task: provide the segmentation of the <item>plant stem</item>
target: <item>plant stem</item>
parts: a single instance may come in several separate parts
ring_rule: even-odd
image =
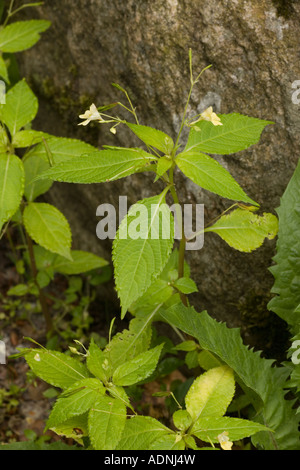
[[[182,211],[177,207],[181,205],[180,204],[179,200],[174,184],[174,168],[171,168],[169,174],[169,179],[171,184],[170,191],[177,209],[177,215],[178,223],[181,227],[181,232],[180,230],[181,236],[179,249],[178,268],[178,279],[182,278],[184,275],[184,265],[186,245],[186,240],[184,232],[184,223],[182,215]],[[184,305],[188,307],[188,303],[186,295],[180,292],[180,297]]]
[[[47,332],[51,332],[53,328],[52,321],[48,308],[48,307],[45,296],[37,281],[37,276],[38,272],[37,270],[33,247],[33,244],[31,239],[26,232],[26,239],[29,256],[32,273],[34,280],[39,292],[39,298],[43,314],[45,319]]]

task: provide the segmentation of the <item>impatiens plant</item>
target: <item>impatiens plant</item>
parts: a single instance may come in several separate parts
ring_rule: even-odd
[[[94,147],[79,140],[59,138],[31,128],[38,111],[38,100],[24,79],[11,85],[8,72],[11,54],[30,48],[39,40],[40,34],[49,28],[51,22],[43,20],[21,21],[7,25],[8,20],[16,13],[25,7],[36,6],[41,3],[24,5],[14,10],[12,0],[0,33],[0,74],[7,83],[8,87],[4,103],[0,105],[0,240],[5,234],[13,246],[10,234],[10,227],[18,227],[22,237],[21,257],[18,254],[17,269],[27,273],[27,282],[13,287],[8,294],[12,296],[36,295],[39,299],[49,334],[53,329],[53,323],[44,290],[57,273],[68,275],[76,275],[104,267],[109,263],[95,254],[72,249],[72,236],[70,226],[64,215],[54,205],[38,200],[53,186],[51,181],[34,181],[36,176],[51,167],[51,161],[63,161],[74,156],[93,151]]]
[[[181,406],[173,415],[173,426],[169,428],[152,417],[137,415],[131,403],[127,391],[129,387],[149,381],[163,357],[164,342],[151,348],[152,325],[138,319],[132,319],[128,329],[114,336],[104,349],[100,349],[92,339],[87,351],[82,344],[84,352],[71,348],[73,352],[83,358],[83,362],[59,352],[39,348],[23,351],[28,364],[34,373],[50,384],[62,390],[50,414],[46,427],[59,435],[70,438],[88,449],[101,450],[143,450],[163,450],[206,449],[207,443],[214,448],[219,444],[223,450],[231,450],[233,443],[256,433],[269,430],[263,425],[249,420],[223,416],[235,395],[235,381],[232,369],[225,365],[213,367],[203,374],[196,378],[186,394],[184,410]]]
[[[190,243],[200,235],[214,233],[232,248],[248,254],[278,234],[278,218],[270,213],[258,213],[260,206],[213,156],[226,156],[240,152],[258,143],[263,131],[271,122],[236,113],[216,115],[211,106],[196,116],[187,116],[193,90],[207,67],[194,78],[191,50],[189,54],[190,88],[178,135],[170,136],[163,131],[141,124],[127,91],[118,84],[112,84],[128,101],[99,107],[94,104],[81,115],[79,125],[86,126],[90,123],[108,124],[113,135],[121,124],[139,140],[139,146],[132,148],[106,146],[100,150],[78,140],[54,137],[31,129],[30,124],[37,112],[37,100],[24,80],[9,89],[4,105],[0,109],[2,143],[0,184],[0,223],[3,233],[7,232],[9,222],[19,223],[26,231],[28,251],[36,286],[40,289],[42,280],[56,272],[72,273],[103,265],[104,261],[98,257],[71,250],[71,233],[66,219],[53,205],[35,200],[51,188],[53,181],[86,184],[107,183],[138,173],[153,174],[154,183],[161,181],[164,189],[134,204],[120,223],[113,242],[113,260],[115,287],[120,301],[120,317],[128,321],[128,328],[113,335],[113,322],[110,326],[107,346],[101,346],[91,339],[87,346],[78,341],[65,353],[40,346],[19,351],[35,375],[60,391],[45,427],[60,436],[73,439],[75,449],[96,450],[196,450],[215,449],[230,450],[243,445],[239,440],[246,439],[256,449],[299,449],[299,419],[294,410],[294,400],[286,399],[286,387],[290,369],[287,365],[277,366],[243,344],[239,331],[214,320],[205,312],[198,313],[190,304],[189,294],[198,292],[184,255]],[[176,186],[176,176],[180,174],[203,189],[228,200],[228,207],[217,219],[193,233],[186,226]],[[151,416],[142,415],[133,398],[136,389],[167,374],[182,364],[182,358],[191,369],[199,366],[203,372],[182,384],[181,393],[166,388],[155,395],[169,399],[169,423],[163,423]],[[175,345],[167,338],[159,336],[155,325],[161,321],[174,330],[179,340]],[[117,106],[129,119],[110,114]],[[189,129],[187,140],[183,142],[183,128]],[[239,417],[234,416],[234,408],[243,411]],[[25,147],[25,154],[20,158],[16,153]]]

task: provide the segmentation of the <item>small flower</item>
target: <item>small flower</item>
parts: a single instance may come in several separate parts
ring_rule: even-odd
[[[209,121],[213,123],[213,125],[217,126],[219,125],[223,125],[221,122],[220,118],[218,117],[216,113],[213,112],[213,108],[211,106],[208,108],[200,115],[203,120]]]
[[[224,431],[224,432],[218,435],[217,437],[222,449],[225,450],[232,450],[232,448],[233,442],[230,441],[228,436],[228,432],[226,431]]]
[[[188,125],[191,127],[192,127],[197,123],[200,121],[204,120],[209,121],[215,126],[220,126],[224,125],[222,124],[220,119],[217,115],[217,114],[213,112],[213,108],[211,106],[201,113],[199,118]],[[197,126],[193,128],[196,130],[200,130]]]
[[[81,125],[85,126],[87,125],[92,121],[97,121],[102,122],[104,121],[94,103],[90,107],[90,109],[88,110],[83,114],[79,116],[80,118],[86,120],[78,125]]]
[[[34,359],[35,361],[40,362],[41,360],[40,356],[37,352],[37,354],[35,354]]]

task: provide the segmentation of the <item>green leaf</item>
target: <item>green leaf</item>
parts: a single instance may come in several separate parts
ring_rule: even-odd
[[[139,149],[128,149],[123,151],[115,150],[102,150],[88,155],[84,155],[79,158],[74,156],[72,160],[59,162],[44,173],[40,178],[46,178],[61,182],[89,184],[112,181],[131,175],[147,165],[156,158]],[[58,159],[54,157],[55,163]]]
[[[176,345],[175,349],[179,351],[184,351],[186,352],[193,351],[197,350],[197,344],[192,340],[187,340],[182,342],[177,345]]]
[[[255,144],[259,141],[261,134],[265,127],[273,122],[250,117],[236,113],[219,115],[223,126],[214,126],[211,122],[205,121],[201,121],[194,125],[195,129],[191,129],[185,151],[195,150],[212,154],[218,154],[225,155],[235,153],[245,149]]]
[[[56,272],[66,275],[76,275],[107,266],[108,262],[102,258],[92,253],[78,250],[71,250],[72,261],[67,260],[65,257],[53,253],[38,245],[34,245],[34,251],[37,268],[40,271],[46,271],[50,274]]]
[[[28,284],[17,284],[8,290],[7,295],[10,296],[14,296],[21,297],[29,293],[30,287]]]
[[[182,431],[186,431],[192,424],[193,420],[191,416],[188,412],[187,410],[177,410],[173,415],[173,421],[176,428]]]
[[[223,215],[215,224],[205,229],[204,232],[215,232],[230,246],[242,252],[250,252],[260,247],[266,238],[272,240],[277,235],[278,225],[278,220],[276,216],[270,213],[264,213],[261,217],[249,211],[241,209],[237,209],[227,214]]]
[[[46,203],[40,203],[30,202],[24,210],[23,219],[26,230],[32,239],[38,244],[50,251],[61,255],[69,259],[72,259],[70,250],[71,248],[71,231],[68,222],[61,212],[55,207]]]
[[[212,158],[205,154],[194,151],[187,151],[179,154],[176,158],[176,163],[183,173],[196,184],[200,186],[204,189],[229,199],[259,205],[249,197],[247,195],[231,175],[222,165]]]
[[[71,418],[58,425],[52,427],[51,430],[60,436],[63,436],[69,439],[72,439],[83,445],[82,437],[88,436],[88,412],[84,413],[84,414],[77,416]]]
[[[296,335],[299,331],[299,314],[298,307],[300,303],[300,294],[299,281],[300,269],[299,265],[300,247],[299,243],[300,231],[299,210],[300,212],[300,160],[292,177],[280,201],[280,206],[276,210],[279,220],[279,226],[276,253],[273,259],[275,265],[269,268],[274,277],[275,281],[271,293],[276,294],[268,304],[268,308],[289,324],[293,329]]]
[[[49,164],[43,159],[38,156],[32,155],[24,159],[23,161],[25,172],[25,185],[24,194],[28,202],[33,202],[36,198],[45,193],[51,188],[53,182],[48,180],[44,181],[34,181],[37,175],[38,175],[45,171],[49,168]]]
[[[95,153],[97,149],[91,145],[80,140],[67,138],[50,136],[46,138],[47,148],[44,143],[44,142],[39,143],[39,144],[29,151],[27,155],[29,156],[33,155],[38,156],[48,162],[49,161],[47,149],[48,148],[52,156],[54,164],[56,165],[63,162],[81,157],[83,155],[91,154],[93,152]]]
[[[9,130],[12,137],[23,127],[35,119],[38,109],[38,100],[27,84],[25,80],[22,80],[9,90],[6,96],[6,103],[0,106],[0,120],[5,123]]]
[[[93,339],[92,339],[90,343],[88,352],[87,361],[87,366],[90,372],[104,382],[107,382],[108,377],[107,376],[107,372],[105,369],[105,357],[103,352],[95,343]]]
[[[109,375],[111,375],[116,368],[121,365],[149,349],[152,333],[151,325],[152,319],[152,314],[145,318],[135,318],[130,321],[129,325],[129,329],[126,329],[119,333],[116,333],[104,350],[104,354],[105,358],[109,364]]]
[[[21,202],[24,190],[24,185],[25,179],[24,168],[21,160],[15,154],[2,154],[0,157],[0,230],[5,222],[6,222],[16,213]]]
[[[50,414],[45,430],[50,429],[59,425],[69,419],[87,412],[94,404],[99,397],[99,395],[104,395],[105,389],[102,383],[97,379],[87,378],[89,379],[83,379],[75,383],[63,393],[61,395],[57,400]]]
[[[156,180],[163,175],[172,167],[173,163],[172,159],[168,157],[165,156],[160,158],[157,163],[157,167],[156,172],[157,176]]]
[[[124,364],[120,365],[114,372],[113,377],[113,383],[117,385],[123,386],[127,386],[135,384],[140,382],[144,380],[150,376],[154,371],[157,365],[163,347],[162,343],[154,348],[140,354]]]
[[[43,138],[47,139],[50,138],[50,135],[41,131],[37,131],[33,130],[29,129],[31,130],[22,130],[18,132],[13,136],[12,145],[16,148],[25,148],[33,146],[43,141]]]
[[[9,140],[5,129],[0,123],[0,154],[8,153],[9,144]]]
[[[176,451],[181,450],[185,450],[185,443],[181,435],[177,435],[173,434],[167,434],[163,436],[158,438],[157,440],[153,441],[149,448],[149,450],[171,450]]]
[[[0,55],[0,77],[1,77],[9,84],[10,82],[8,74],[7,66],[5,60],[4,60],[2,55]]]
[[[182,277],[174,282],[174,286],[181,292],[185,294],[190,294],[198,291],[197,285],[195,283],[192,279],[186,277]]]
[[[220,360],[217,359],[211,352],[206,350],[201,350],[203,351],[199,352],[197,357],[198,363],[202,369],[207,370],[208,370],[215,367],[218,367],[223,364],[221,364]]]
[[[89,377],[89,373],[85,365],[78,360],[60,352],[43,349],[34,349],[25,355],[25,358],[29,366],[36,375],[43,380],[53,386],[63,389],[67,389],[80,380],[84,379]]]
[[[152,282],[150,286],[138,300],[131,305],[129,311],[135,316],[144,316],[145,314],[149,314],[157,307],[172,298],[174,298],[174,289],[171,284],[173,282],[178,278],[178,250],[174,248],[161,274]],[[189,267],[185,261],[184,270],[184,276],[189,276],[190,273]],[[156,317],[153,321],[157,320],[159,316],[159,312],[158,311]]]
[[[113,244],[113,260],[115,271],[115,279],[117,291],[121,302],[122,310],[121,316],[124,317],[128,308],[134,302],[143,294],[153,281],[161,272],[166,264],[171,253],[174,241],[174,220],[169,208],[165,203],[164,196],[164,192],[161,195],[145,199],[132,206],[128,214],[123,220],[120,226]]]
[[[122,401],[107,396],[103,396],[98,399],[89,413],[89,418],[88,422],[89,428],[89,436],[94,450],[114,450],[121,438],[126,421],[126,407]]]
[[[127,126],[131,129],[133,133],[148,146],[153,147],[168,155],[171,153],[174,147],[174,143],[171,137],[161,131],[148,126],[139,125],[126,122]]]
[[[228,432],[229,441],[236,441],[251,436],[256,433],[262,431],[270,431],[267,427],[259,423],[243,419],[227,417],[201,417],[193,426],[191,433],[204,442],[208,442],[219,443],[218,436],[224,432]]]
[[[64,257],[58,255],[55,259],[52,266],[55,272],[67,275],[75,275],[84,273],[92,270],[101,268],[108,265],[108,262],[102,258],[92,253],[78,250],[71,250],[71,256],[72,260],[68,260]]]
[[[209,316],[206,312],[198,313],[192,308],[177,304],[166,310],[160,309],[160,315],[163,320],[196,338],[203,349],[211,352],[224,363],[234,370],[236,380],[246,393],[257,413],[255,421],[265,424],[269,428],[275,431],[272,435],[268,432],[257,434],[257,444],[267,450],[282,449],[300,449],[298,426],[299,419],[292,408],[294,403],[290,400],[285,400],[286,390],[282,389],[286,384],[287,370],[282,367],[273,367],[273,360],[262,359],[259,352],[250,350],[243,342],[238,328],[229,328],[223,323],[218,322]]]
[[[142,450],[149,449],[152,443],[160,438],[170,434],[170,430],[165,426],[155,419],[151,417],[138,416],[134,416],[127,420],[123,433],[122,437],[117,447],[117,450]]]
[[[8,53],[13,53],[23,51],[32,47],[40,38],[40,34],[45,31],[49,28],[51,24],[49,21],[41,20],[30,20],[28,21],[23,21],[15,22],[3,28],[0,32],[0,51]]]
[[[185,399],[186,405],[186,409],[195,422],[199,417],[216,416],[223,416],[233,398],[235,390],[235,383],[232,369],[227,366],[222,366],[211,369],[203,374],[194,381],[187,394]]]

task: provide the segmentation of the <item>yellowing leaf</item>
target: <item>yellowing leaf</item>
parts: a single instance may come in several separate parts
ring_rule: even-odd
[[[278,220],[276,216],[270,213],[265,213],[261,216],[259,216],[250,211],[241,209],[237,209],[223,216],[212,226],[205,229],[205,232],[215,232],[230,246],[242,252],[250,252],[260,247],[264,241],[265,238],[272,239],[276,236],[278,229]]]
[[[223,416],[233,397],[235,390],[235,383],[232,369],[227,366],[220,366],[209,370],[195,380],[189,390],[186,397],[186,409],[195,422],[199,417],[219,416]]]

